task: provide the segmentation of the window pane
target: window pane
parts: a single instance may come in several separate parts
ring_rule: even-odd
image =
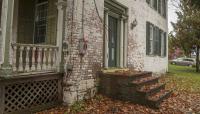
[[[35,36],[34,43],[44,43],[46,38],[47,21],[47,15],[48,3],[46,1],[48,0],[40,0],[37,2],[41,4],[37,4],[36,7],[35,27]]]

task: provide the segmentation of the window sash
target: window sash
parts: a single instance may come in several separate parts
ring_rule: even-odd
[[[148,22],[147,21],[146,28],[147,26],[146,37],[147,37],[146,40],[146,53],[147,55],[160,56],[165,57],[167,53],[166,50],[167,50],[167,46],[166,48],[167,44],[166,33],[164,32],[156,26],[155,26],[152,24]]]
[[[38,44],[39,43],[45,43],[46,39],[47,29],[47,21],[48,5],[48,1],[46,0],[41,0],[41,2],[37,1],[39,2],[36,5],[36,9],[35,20],[35,24],[34,39],[34,43]]]

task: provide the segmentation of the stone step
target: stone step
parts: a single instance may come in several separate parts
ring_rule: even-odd
[[[156,84],[150,85],[145,85],[141,87],[138,89],[136,90],[138,91],[136,91],[138,95],[142,96],[147,97],[154,94],[158,93],[160,90],[165,89],[165,85],[167,84],[154,83]]]
[[[146,72],[142,73],[134,75],[134,78],[135,80],[143,78],[152,77],[152,72]]]
[[[159,108],[161,103],[163,102],[163,100],[167,99],[172,93],[174,91],[170,90],[163,90],[165,89],[162,90],[159,92],[148,97],[147,97],[146,101],[147,99],[147,103],[150,107],[155,108]]]
[[[158,83],[159,77],[146,77],[148,78],[143,78],[136,80],[135,80],[131,83],[136,86],[141,86],[153,84]]]

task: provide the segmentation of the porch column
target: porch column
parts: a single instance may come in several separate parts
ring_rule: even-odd
[[[104,31],[104,67],[107,68],[108,68],[108,43],[109,33],[108,30],[109,32],[108,28],[109,30],[108,26],[109,22],[108,24],[108,18],[109,10],[107,9],[105,9],[104,18],[105,16],[104,20],[105,18]]]
[[[58,0],[57,6],[58,10],[58,15],[57,30],[57,45],[59,48],[57,55],[57,58],[56,58],[58,62],[57,63],[57,70],[58,72],[62,72],[64,68],[63,59],[63,54],[62,50],[63,46],[64,35],[65,27],[64,28],[65,24],[65,18],[64,20],[65,16],[65,12],[67,4],[66,1],[62,0]]]
[[[11,76],[12,70],[11,60],[12,56],[11,51],[11,47],[12,31],[13,20],[14,4],[14,0],[3,0],[2,5],[2,45],[3,51],[2,49],[3,55],[2,53],[3,61],[1,65],[0,72],[0,77],[6,77]]]
[[[120,20],[120,67],[123,68],[124,66],[124,20],[123,15]]]

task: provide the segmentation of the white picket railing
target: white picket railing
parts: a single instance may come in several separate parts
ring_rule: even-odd
[[[57,57],[58,47],[50,45],[42,45],[28,44],[24,44],[14,43],[16,44],[12,44],[13,54],[13,71],[16,72],[34,72],[51,71],[56,71]]]

